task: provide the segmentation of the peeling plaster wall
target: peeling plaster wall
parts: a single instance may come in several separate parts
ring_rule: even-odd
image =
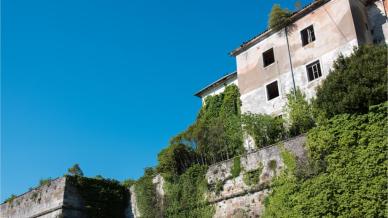
[[[350,54],[354,46],[358,46],[358,41],[350,6],[349,0],[332,0],[296,21],[290,26],[288,35],[295,81],[296,86],[301,88],[309,98],[315,95],[316,88],[328,74],[333,62],[337,57],[341,53],[345,55]],[[286,101],[286,94],[292,90],[293,84],[286,40],[284,29],[260,41],[250,48],[236,56],[238,77],[238,84],[241,93],[242,107],[242,112],[262,113],[274,115],[281,115]],[[308,82],[306,66],[316,60],[320,61],[323,76],[318,79]],[[300,31],[313,24],[316,40],[302,47]],[[277,80],[278,81],[280,97],[267,101],[266,85]],[[263,68],[263,62],[262,53],[271,48],[274,48],[275,63]]]

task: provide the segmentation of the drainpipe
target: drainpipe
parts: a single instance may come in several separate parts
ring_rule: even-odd
[[[291,57],[290,48],[289,44],[288,35],[287,26],[284,28],[285,32],[286,39],[288,52],[289,58],[289,60],[291,72],[292,77],[293,85],[294,90],[293,90],[295,97],[296,95],[296,87],[294,75],[292,62]]]

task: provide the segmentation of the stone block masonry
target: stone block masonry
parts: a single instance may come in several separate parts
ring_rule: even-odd
[[[90,217],[88,214],[88,209],[85,203],[85,199],[81,197],[80,192],[74,184],[74,182],[71,182],[70,177],[65,176],[51,181],[47,184],[43,185],[21,195],[8,202],[4,203],[0,205],[0,217],[5,218],[75,218],[73,217],[82,218]],[[121,201],[116,203],[121,203],[128,205],[124,212],[124,209],[121,217],[133,217],[129,199],[124,199],[126,202]],[[89,205],[91,200],[97,200],[95,199],[89,199]],[[97,179],[92,181],[98,181]]]
[[[241,169],[240,175],[235,178],[232,178],[231,170],[233,165],[233,159],[215,164],[209,167],[206,177],[209,184],[214,184],[220,181],[223,185],[222,190],[217,194],[214,192],[208,193],[208,198],[209,202],[214,204],[216,210],[214,217],[218,218],[225,217],[258,217],[262,214],[264,207],[264,201],[270,192],[270,181],[285,167],[281,155],[281,146],[274,145],[255,151],[251,152],[246,155],[240,157]],[[292,153],[299,159],[304,159],[306,156],[304,146],[306,140],[306,136],[299,136],[283,142],[284,149]],[[258,173],[259,183],[252,185],[248,185],[244,180],[244,175],[250,172]]]

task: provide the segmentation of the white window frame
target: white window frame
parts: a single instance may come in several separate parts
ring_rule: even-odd
[[[323,70],[322,66],[321,62],[322,63],[320,59],[319,59],[312,61],[306,64],[305,67],[306,74],[307,80],[309,83],[312,82],[316,81],[321,78],[323,77]],[[308,66],[316,62],[319,63],[320,66],[321,76],[315,77],[315,74],[313,70],[313,75],[314,79],[310,80],[309,81],[309,77]],[[317,67],[316,63],[315,65],[312,65],[312,67]],[[319,72],[316,73],[319,74]]]
[[[315,27],[314,24],[311,24],[303,28],[299,31],[301,35],[302,45],[302,47],[304,47],[314,42],[315,41],[316,41]],[[303,43],[303,38],[302,33],[305,29],[307,33],[307,42],[304,46]],[[312,35],[310,30],[309,27],[312,27],[314,34],[314,40],[312,40]]]

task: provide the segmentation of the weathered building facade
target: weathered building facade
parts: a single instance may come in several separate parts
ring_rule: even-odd
[[[245,43],[229,54],[236,58],[237,68],[237,83],[241,94],[242,112],[263,113],[277,116],[282,114],[286,101],[286,94],[290,93],[294,88],[300,88],[309,99],[315,95],[317,86],[324,80],[329,73],[335,59],[341,54],[346,56],[352,53],[354,47],[364,44],[379,43],[388,43],[388,25],[386,16],[387,2],[380,0],[371,1],[365,0],[320,0],[314,2],[291,16],[291,24],[279,31],[268,30]],[[214,90],[220,86],[217,82],[209,86]]]

